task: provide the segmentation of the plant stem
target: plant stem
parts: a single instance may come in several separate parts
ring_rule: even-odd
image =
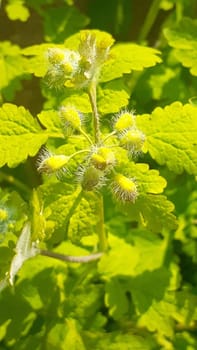
[[[101,195],[99,192],[98,197],[99,201],[98,212],[98,219],[99,217],[98,227],[99,245],[99,247],[102,252],[106,251],[108,247],[108,243],[106,234],[104,224],[104,206],[102,193]]]
[[[88,134],[86,134],[86,132],[82,129],[80,128],[79,130],[82,135],[86,138],[88,142],[92,145],[93,143]]]
[[[99,120],[99,116],[97,107],[96,94],[96,83],[93,81],[90,86],[88,93],[92,109],[93,115],[93,124],[94,134],[95,144],[99,144],[100,140],[100,133]]]
[[[147,37],[157,16],[160,6],[161,0],[154,0],[151,5],[149,9],[148,13],[146,16],[146,18],[142,27],[139,35],[138,40],[141,41],[145,40]]]
[[[88,93],[92,109],[93,115],[93,124],[94,134],[95,144],[97,145],[101,143],[100,134],[99,115],[98,113],[96,95],[96,82],[92,81],[91,85],[90,85]],[[104,223],[104,211],[103,196],[99,192],[98,197],[99,201],[98,210],[98,216],[99,220],[98,225],[99,247],[102,252],[106,251],[108,246],[107,237],[105,232]]]
[[[85,256],[77,256],[65,255],[49,251],[45,250],[40,250],[39,253],[44,256],[46,256],[60,260],[67,262],[82,263],[86,263],[97,260],[101,257],[103,253],[101,252],[93,254],[92,254]]]
[[[107,140],[113,136],[116,135],[116,131],[114,131],[112,132],[105,137],[102,141],[103,143],[107,141],[105,140]]]
[[[91,151],[88,149],[85,149],[77,151],[69,156],[69,159],[71,159],[75,157],[76,155],[84,153],[88,153]]]

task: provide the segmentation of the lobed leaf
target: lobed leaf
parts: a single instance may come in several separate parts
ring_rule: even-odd
[[[128,104],[129,99],[129,95],[126,90],[126,86],[122,80],[116,80],[114,81],[103,84],[101,84],[103,85],[98,87],[98,108],[100,113],[103,114],[114,113],[119,112],[120,109]]]
[[[0,167],[6,164],[10,167],[13,167],[24,161],[29,156],[33,156],[37,153],[40,148],[47,140],[47,136],[36,121],[29,112],[23,107],[17,107],[16,105],[5,103],[0,110],[1,127],[0,134],[0,145],[1,149],[0,158]]]
[[[159,195],[148,194],[144,194],[139,196],[135,203],[131,206],[127,208],[129,217],[131,220],[136,221],[140,223],[148,229],[152,230],[151,231],[159,233],[164,229],[168,229],[171,230],[177,228],[177,224],[176,217],[172,213],[174,206],[165,196]]]
[[[24,5],[24,1],[22,0],[16,0],[12,1],[8,1],[10,2],[6,5],[5,9],[10,20],[21,20],[22,22],[26,22],[30,15],[30,13],[29,9],[25,6]]]
[[[20,89],[21,85],[20,80],[26,78],[25,75],[26,58],[22,57],[20,48],[16,45],[12,45],[9,41],[5,41],[0,43],[0,70],[1,74],[0,85],[0,89],[2,93],[8,100],[12,100],[14,96],[15,91]]]
[[[146,146],[152,158],[156,160],[159,164],[164,165],[164,164],[172,171],[179,174],[185,170],[190,174],[197,174],[197,160],[196,156],[197,146],[197,138],[196,107],[188,104],[183,105],[179,102],[175,102],[163,109],[159,107],[154,110],[150,116],[146,114],[139,117],[138,116],[137,123],[139,127],[145,134],[147,138]]]
[[[145,68],[153,66],[161,62],[161,58],[159,56],[159,51],[155,49],[131,43],[126,43],[124,44],[117,44],[113,46],[110,52],[111,54],[111,59],[108,60],[102,68],[100,78],[99,80],[102,82],[106,82],[120,77],[124,74],[130,73],[134,70],[140,71]]]

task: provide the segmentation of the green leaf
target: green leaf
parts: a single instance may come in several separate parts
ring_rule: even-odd
[[[66,323],[56,323],[53,328],[51,328],[47,336],[46,343],[46,349],[49,350],[53,349],[56,350],[62,350],[66,349],[75,350],[86,350],[86,348],[83,341],[78,328],[79,327],[76,320],[69,318],[71,319],[66,319]]]
[[[175,322],[181,325],[182,328],[186,327],[192,327],[193,323],[196,319],[196,307],[195,307],[197,300],[196,296],[187,291],[182,292],[168,293],[167,292],[163,300],[159,301],[154,300],[151,306],[141,316],[138,321],[138,325],[142,327],[146,326],[148,330],[152,332],[157,332],[168,337],[172,337],[174,334],[174,328]]]
[[[61,42],[79,30],[84,27],[89,23],[89,19],[83,14],[74,6],[68,6],[64,5],[63,7],[54,8],[50,8],[44,12],[45,21],[44,22],[45,37],[46,41],[53,42]]]
[[[48,65],[46,55],[48,48],[53,47],[57,47],[56,45],[52,44],[48,44],[44,43],[44,44],[30,46],[23,49],[21,52],[24,56],[30,56],[26,62],[25,68],[25,72],[29,73],[33,73],[36,77],[44,77],[47,71],[48,67]]]
[[[20,89],[22,86],[19,80],[27,78],[25,75],[25,70],[26,58],[22,57],[20,48],[16,45],[12,45],[10,42],[6,41],[0,43],[0,69],[1,73],[0,86],[1,93],[9,100],[12,100],[16,91]]]
[[[101,71],[100,80],[102,82],[106,82],[120,77],[124,74],[130,73],[134,70],[140,71],[145,68],[153,66],[161,61],[160,57],[158,56],[159,52],[158,50],[152,48],[146,47],[140,45],[129,43],[124,44],[118,44],[113,47],[110,52],[112,57],[106,62]]]
[[[1,149],[0,158],[0,167],[6,164],[10,167],[13,167],[24,161],[29,156],[33,156],[37,153],[40,148],[47,140],[47,136],[36,121],[29,112],[23,107],[18,107],[12,104],[4,104],[2,108],[0,108],[1,127],[0,136],[0,145]]]
[[[195,335],[193,335],[189,332],[183,331],[185,332],[182,332],[176,333],[174,341],[174,345],[175,349],[184,350],[188,348],[192,349],[190,350],[195,350],[197,347],[197,338],[196,340]]]
[[[149,165],[147,164],[130,162],[126,164],[122,162],[120,162],[118,169],[124,169],[124,173],[125,175],[135,179],[138,187],[139,193],[139,194],[150,193],[155,194],[162,193],[167,184],[165,179],[161,176],[160,176],[158,171],[157,170],[149,169]]]
[[[129,300],[126,294],[127,291],[125,287],[124,289],[124,284],[120,282],[118,278],[112,278],[106,283],[105,288],[105,304],[109,309],[109,314],[114,318],[112,319],[118,320],[125,316],[128,312],[129,308]]]
[[[177,60],[181,62],[183,66],[190,68],[190,73],[197,76],[197,43],[196,39],[197,27],[197,20],[189,18],[183,18],[180,22],[173,27],[167,28],[164,29],[164,34],[168,41],[171,46],[175,49],[175,53]]]
[[[137,276],[132,278],[129,282],[133,302],[138,313],[142,314],[145,313],[154,302],[154,301],[158,301],[163,300],[165,292],[169,285],[170,273],[166,268],[162,267],[162,268],[156,270],[150,271],[145,271]]]
[[[65,90],[65,94],[61,102],[61,104],[66,105],[72,105],[76,107],[80,112],[85,113],[91,113],[92,111],[91,106],[88,95],[85,91],[78,91],[74,90],[70,91],[70,89]]]
[[[36,317],[35,313],[30,306],[28,302],[25,301],[23,297],[19,294],[15,293],[10,289],[6,289],[1,293],[0,298],[0,307],[1,311],[0,316],[0,325],[4,325],[7,321],[6,334],[3,343],[5,340],[4,346],[5,350],[5,344],[12,343],[12,347],[20,337],[25,337],[28,333]]]
[[[98,230],[100,229],[99,225],[99,221],[100,219],[98,214],[99,208],[99,200],[96,194],[89,192],[91,193],[84,192],[81,199],[72,216],[70,219],[68,230],[68,236],[71,240],[75,242],[80,241],[80,239],[84,236],[98,234]]]
[[[100,113],[103,114],[114,113],[119,112],[120,109],[128,104],[129,99],[129,95],[126,91],[126,87],[123,81],[121,80],[117,80],[110,82],[98,87],[98,108]]]
[[[127,350],[154,350],[158,349],[158,346],[155,341],[152,335],[146,333],[141,330],[140,334],[133,334],[134,332],[133,326],[130,326],[129,330],[127,331],[117,331],[101,333],[98,334],[98,338],[93,346],[89,347],[88,349],[91,348],[97,350],[118,350],[122,349]]]
[[[40,113],[37,116],[42,125],[47,129],[47,133],[50,134],[51,137],[57,137],[64,138],[63,127],[63,125],[57,111],[53,110],[45,110]]]
[[[26,22],[30,15],[30,13],[27,7],[24,6],[24,0],[9,0],[9,4],[5,7],[7,14],[10,20],[21,20],[22,22]]]
[[[171,202],[167,200],[165,196],[159,195],[148,194],[144,194],[139,196],[134,204],[127,207],[128,214],[130,219],[134,221],[137,221],[152,231],[158,233],[165,229],[176,229],[177,225],[176,217],[172,213],[174,206]]]
[[[137,118],[137,122],[138,126],[145,134],[147,138],[146,142],[147,148],[152,158],[162,165],[166,164],[170,170],[179,173],[186,171],[190,174],[197,174],[197,160],[196,156],[197,146],[196,142],[197,138],[196,107],[188,104],[183,105],[179,102],[175,102],[163,109],[159,107],[154,110],[151,115],[143,115]]]
[[[99,272],[103,274],[107,279],[113,276],[119,275],[124,276],[130,276],[135,275],[135,269],[139,261],[139,252],[130,244],[125,242],[124,240],[113,235],[109,235],[109,243],[110,249],[108,253],[102,256],[98,264]]]

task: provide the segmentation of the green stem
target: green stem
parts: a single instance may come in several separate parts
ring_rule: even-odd
[[[106,251],[108,247],[108,243],[106,234],[104,224],[104,206],[102,193],[101,195],[99,192],[98,197],[99,200],[98,213],[99,220],[98,225],[98,229],[99,243],[99,247],[102,252]]]
[[[146,16],[146,18],[142,27],[139,35],[138,40],[141,41],[145,40],[150,31],[155,20],[159,11],[160,7],[161,0],[154,0],[151,5],[149,9],[148,13]]]
[[[85,149],[77,151],[69,156],[69,160],[73,158],[77,155],[83,153],[88,153],[91,151],[88,149]]]
[[[182,19],[183,15],[183,4],[178,1],[176,3],[176,21],[178,22]]]
[[[86,263],[97,260],[104,254],[101,252],[92,254],[85,256],[78,256],[64,255],[59,253],[53,252],[46,250],[40,250],[39,253],[44,256],[46,256],[57,259],[63,261],[67,262],[80,263]]]
[[[79,130],[81,134],[85,137],[90,144],[93,145],[93,143],[88,134],[86,134],[86,132],[82,129],[80,128]]]
[[[107,140],[113,136],[116,135],[116,131],[114,131],[112,132],[105,137],[102,141],[104,144],[106,141]]]
[[[93,126],[94,132],[95,144],[99,144],[100,140],[100,133],[99,120],[99,116],[97,107],[96,94],[96,83],[93,81],[90,86],[88,93],[92,109],[93,115]]]

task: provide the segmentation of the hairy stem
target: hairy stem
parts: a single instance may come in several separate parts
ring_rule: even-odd
[[[79,130],[81,134],[85,137],[90,144],[91,146],[93,143],[91,139],[87,133],[86,135],[86,132],[82,129],[80,128]]]
[[[65,255],[58,253],[45,250],[40,250],[40,252],[39,253],[44,256],[46,256],[57,259],[63,261],[67,262],[80,263],[86,263],[97,260],[101,257],[103,253],[102,252],[88,255],[86,256],[77,256]]]
[[[88,93],[92,109],[93,115],[93,124],[94,134],[95,144],[99,144],[100,140],[100,133],[99,120],[99,116],[97,107],[96,94],[96,82],[95,84],[94,80],[90,86],[89,91]]]
[[[138,40],[141,41],[145,40],[150,31],[155,20],[159,11],[160,7],[161,0],[154,0],[151,5],[149,9],[148,13],[146,16],[146,18],[142,27],[139,35]]]
[[[98,226],[99,246],[99,247],[102,252],[106,251],[108,247],[108,243],[106,234],[104,224],[104,207],[103,198],[102,194],[98,194],[99,201],[98,210],[98,215],[99,219]]]
[[[99,114],[98,113],[96,95],[96,83],[94,80],[91,84],[88,92],[91,105],[93,114],[93,123],[94,135],[95,143],[96,145],[100,144],[101,140],[100,136]],[[108,246],[107,237],[105,232],[104,221],[104,210],[103,197],[99,192],[98,196],[99,200],[98,211],[98,216],[99,220],[98,225],[99,247],[102,252],[106,251]]]

